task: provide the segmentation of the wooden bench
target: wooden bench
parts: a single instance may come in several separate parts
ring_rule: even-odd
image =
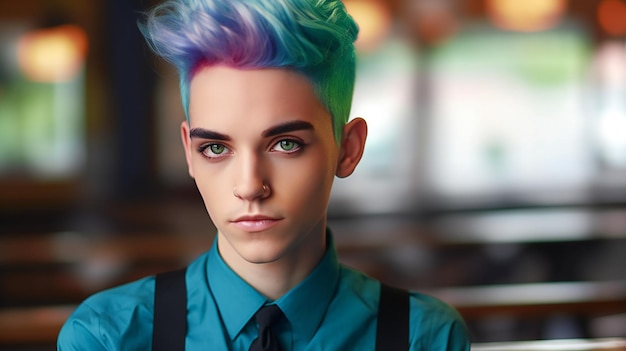
[[[468,287],[459,287],[428,290],[427,292],[456,307],[466,320],[476,319],[496,315],[506,315],[530,317],[555,315],[561,313],[581,315],[594,315],[626,313],[626,281],[605,281],[603,282],[559,282]]]
[[[555,340],[522,341],[489,343],[472,344],[472,351],[626,351],[626,339],[622,338],[610,338],[608,339],[577,339]]]
[[[0,237],[0,307],[51,304],[68,304],[77,303],[92,293],[149,275],[183,266],[212,245],[212,236],[154,235],[147,233],[140,233],[99,237],[82,236],[75,233],[61,233],[59,234],[40,234]]]
[[[49,346],[50,350],[54,350],[56,339],[61,327],[73,311],[76,306],[47,306],[43,307],[19,308],[9,308],[0,310],[0,349],[8,349],[14,347],[38,346],[43,347]]]

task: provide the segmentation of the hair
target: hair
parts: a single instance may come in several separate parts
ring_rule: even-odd
[[[179,73],[181,97],[185,115],[188,121],[189,92],[190,82],[198,69],[207,65],[221,64],[244,69],[275,68],[286,68],[304,75],[310,82],[316,95],[331,116],[336,140],[340,141],[343,128],[349,117],[355,81],[356,59],[354,45],[358,32],[358,27],[340,0],[168,0],[149,11],[139,26],[151,49],[157,54],[174,65]]]

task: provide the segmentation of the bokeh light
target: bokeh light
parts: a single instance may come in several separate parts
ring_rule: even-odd
[[[566,8],[566,0],[527,0],[523,1],[515,0],[487,0],[487,12],[493,24],[503,29],[524,32],[530,32],[546,30],[556,25],[560,20]]]
[[[602,0],[598,6],[597,15],[598,21],[603,31],[610,35],[617,36],[621,36],[626,35],[626,3],[619,0]]]
[[[18,64],[23,73],[30,79],[37,82],[62,82],[72,80],[83,66],[87,49],[87,37],[83,29],[74,25],[62,25],[57,27],[35,30],[27,33],[18,41]]]

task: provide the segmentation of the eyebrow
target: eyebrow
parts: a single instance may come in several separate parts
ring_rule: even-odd
[[[230,141],[231,139],[229,136],[221,133],[209,130],[202,128],[192,128],[189,133],[191,139],[196,138],[209,139],[225,141]]]
[[[280,124],[267,129],[262,132],[262,137],[269,137],[279,135],[285,133],[302,130],[313,130],[314,126],[310,123],[305,121],[296,120]],[[214,131],[202,128],[192,128],[189,133],[191,139],[196,138],[227,141],[232,140],[230,136]]]
[[[313,130],[314,128],[312,124],[308,122],[299,120],[294,120],[296,121],[291,121],[277,125],[273,127],[269,128],[262,132],[262,137],[268,137],[290,132],[304,130]]]

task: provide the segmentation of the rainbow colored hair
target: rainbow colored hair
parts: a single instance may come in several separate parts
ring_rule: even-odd
[[[196,70],[205,65],[223,64],[239,68],[289,68],[307,77],[321,102],[332,116],[335,138],[339,143],[343,128],[349,117],[354,87],[356,59],[354,45],[359,29],[340,0],[167,0],[146,14],[145,22],[138,24],[152,50],[177,68],[180,79],[181,96],[185,115],[188,121],[189,87]]]

